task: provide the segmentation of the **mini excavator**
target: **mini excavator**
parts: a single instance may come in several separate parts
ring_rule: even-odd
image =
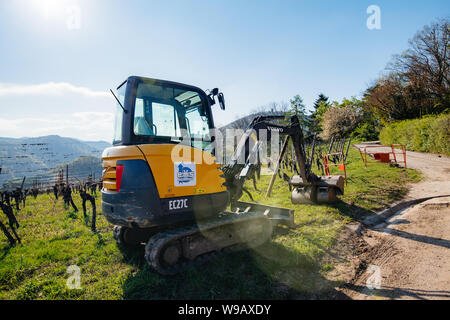
[[[231,160],[222,165],[218,164],[215,157],[214,137],[210,136],[210,130],[215,128],[211,108],[218,102],[221,109],[225,109],[224,95],[217,89],[210,90],[208,94],[197,87],[169,81],[131,76],[118,87],[116,93],[112,92],[117,102],[117,108],[115,117],[113,146],[103,151],[103,166],[102,211],[107,220],[114,225],[114,237],[119,244],[126,246],[145,244],[145,259],[159,274],[172,275],[182,271],[191,265],[203,263],[219,253],[256,247],[271,239],[275,225],[294,226],[293,210],[254,203],[239,201],[243,193],[245,181],[260,170],[259,152],[262,142],[259,136],[260,128],[286,136],[291,139],[296,155],[299,175],[292,177],[289,182],[293,188],[291,198],[293,203],[333,202],[345,190],[342,176],[318,177],[311,171],[312,159],[307,158],[301,126],[296,116],[277,115],[257,116],[241,137]],[[187,158],[173,160],[179,145],[183,143],[183,153]]]

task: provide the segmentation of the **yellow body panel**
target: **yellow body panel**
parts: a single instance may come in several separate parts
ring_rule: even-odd
[[[111,147],[104,150],[102,156],[104,163],[109,164],[107,163],[111,161],[115,163],[118,160],[144,159],[144,158],[142,153],[137,146],[114,146],[116,147]]]
[[[136,146],[124,146],[112,147],[105,150],[103,154],[103,165],[104,169],[103,179],[104,187],[109,190],[113,191],[116,189],[115,184],[115,168],[117,160],[121,160],[144,159],[148,162],[156,184],[160,198],[167,198],[216,193],[226,191],[226,187],[222,186],[225,181],[221,176],[223,172],[219,170],[220,165],[215,162],[215,157],[208,152],[190,147],[171,144],[147,144]],[[195,162],[196,182],[195,186],[175,186],[174,179],[175,171],[174,162]],[[179,155],[186,156],[180,158]]]
[[[215,158],[210,153],[190,147],[181,147],[186,151],[192,154],[192,158],[190,157],[183,159],[172,158],[172,153],[178,149],[181,145],[165,144],[149,144],[138,146],[143,151],[152,171],[157,187],[160,198],[180,197],[198,194],[208,194],[226,191],[226,189],[223,185],[225,179],[221,177],[222,173],[219,168],[221,166],[215,162]],[[182,162],[196,162],[196,186],[174,186],[174,162]]]
[[[116,166],[117,160],[127,160],[140,159],[145,160],[144,156],[138,147],[134,146],[118,146],[105,149],[102,155],[103,161],[103,168],[104,168],[102,180],[104,188],[110,191],[116,191]]]

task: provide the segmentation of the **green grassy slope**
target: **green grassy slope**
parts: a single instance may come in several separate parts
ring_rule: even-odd
[[[330,290],[338,284],[325,279],[324,273],[332,269],[332,265],[323,263],[321,259],[325,252],[333,245],[340,230],[349,221],[361,218],[389,205],[393,201],[400,199],[406,194],[406,182],[417,181],[421,178],[416,171],[389,167],[385,164],[371,164],[365,169],[357,150],[351,149],[348,168],[349,182],[341,203],[334,205],[291,205],[287,183],[278,178],[269,200],[264,196],[270,176],[263,176],[258,186],[259,192],[248,185],[257,201],[267,204],[287,207],[295,209],[296,228],[275,235],[273,241],[255,250],[236,253],[220,257],[199,267],[173,277],[164,277],[157,274],[147,266],[143,258],[143,248],[132,249],[118,248],[112,237],[112,227],[99,212],[97,221],[98,233],[92,233],[81,212],[76,214],[70,209],[64,209],[62,198],[56,203],[52,195],[41,195],[36,200],[28,198],[26,207],[17,215],[21,226],[19,233],[23,239],[22,244],[10,248],[4,236],[0,233],[0,299],[271,299],[284,299],[296,296],[310,297]],[[81,270],[81,289],[70,290],[65,286],[68,278],[67,267],[77,265]],[[76,205],[81,208],[80,195],[74,194]],[[100,208],[100,197],[97,197],[97,208]],[[249,200],[247,196],[242,200]]]

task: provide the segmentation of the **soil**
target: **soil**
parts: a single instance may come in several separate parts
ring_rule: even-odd
[[[337,255],[345,259],[345,264],[335,260],[335,269],[326,276],[332,279],[340,279],[344,284],[335,289],[341,294],[335,296],[339,299],[450,299],[450,158],[443,155],[427,154],[415,152],[406,152],[407,167],[421,171],[424,177],[421,182],[410,185],[405,202],[428,197],[434,198],[403,209],[385,218],[376,225],[349,225],[341,235],[338,246],[334,249]]]

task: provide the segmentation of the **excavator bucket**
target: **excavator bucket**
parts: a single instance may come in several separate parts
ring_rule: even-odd
[[[289,182],[290,185],[293,189],[291,196],[291,200],[293,204],[301,204],[324,203],[333,203],[338,201],[337,195],[341,195],[344,194],[344,176],[319,176],[317,181],[310,183],[304,183],[301,177],[297,175],[292,177]]]

